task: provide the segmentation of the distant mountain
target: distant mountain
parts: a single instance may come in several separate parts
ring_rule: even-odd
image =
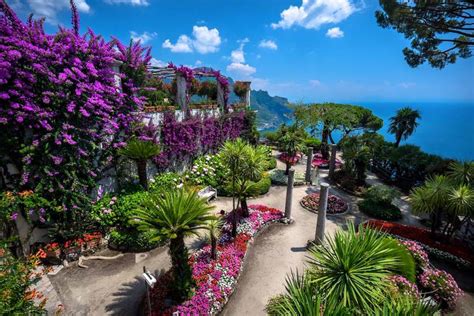
[[[267,91],[261,90],[251,90],[251,102],[250,102],[252,110],[257,110],[257,126],[259,130],[266,129],[272,129],[277,127],[281,124],[286,122],[288,119],[287,115],[291,113],[291,110],[288,108],[289,102],[287,98],[276,96],[270,96]]]

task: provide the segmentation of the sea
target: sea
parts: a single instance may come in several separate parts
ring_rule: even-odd
[[[446,158],[450,158],[465,161],[474,161],[474,102],[468,103],[444,103],[422,102],[356,102],[351,104],[363,106],[372,110],[374,114],[378,116],[384,120],[384,125],[378,132],[384,136],[387,141],[394,141],[394,136],[388,133],[389,120],[396,112],[400,108],[408,106],[419,111],[421,115],[421,120],[419,120],[419,125],[415,131],[406,141],[402,141],[402,144],[411,144],[419,146],[425,152],[438,155]]]

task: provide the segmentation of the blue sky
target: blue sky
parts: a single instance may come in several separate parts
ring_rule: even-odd
[[[402,50],[408,43],[402,36],[394,31],[380,28],[376,23],[374,13],[378,7],[378,1],[326,0],[183,0],[176,1],[150,0],[76,0],[81,16],[81,30],[86,31],[88,27],[107,38],[113,35],[126,42],[132,38],[140,38],[151,47],[155,63],[160,64],[171,61],[177,64],[196,66],[206,65],[220,70],[236,79],[250,79],[254,89],[268,90],[270,94],[287,97],[292,101],[317,102],[373,102],[377,101],[412,102],[474,102],[474,58],[462,60],[441,70],[425,65],[414,69],[409,67],[404,60]],[[69,0],[7,0],[24,19],[30,11],[47,18],[46,30],[53,33],[59,24],[70,26]]]

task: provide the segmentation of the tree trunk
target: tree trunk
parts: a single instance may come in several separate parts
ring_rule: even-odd
[[[285,175],[288,175],[289,173],[290,167],[291,169],[291,164],[288,162],[286,162],[286,166]]]
[[[247,203],[246,197],[242,197],[241,200],[241,205],[243,217],[248,217],[249,215],[249,211]]]
[[[147,170],[147,161],[145,160],[136,160],[137,171],[139,179],[139,181],[142,187],[146,190],[148,190]]]
[[[397,133],[396,135],[396,139],[395,146],[396,147],[398,148],[401,141],[402,135]]]
[[[329,130],[325,124],[324,123],[322,134],[321,152],[323,159],[329,159],[328,139],[329,137]]]
[[[236,238],[237,231],[236,233],[237,225],[236,209],[235,200],[235,178],[236,177],[232,176],[232,195],[233,209],[232,214],[233,212],[232,219],[232,237]]]
[[[211,258],[215,260],[217,257],[217,249],[216,251],[217,245],[217,240],[214,235],[214,234],[211,233],[210,239],[211,243]]]
[[[184,236],[180,234],[175,238],[170,240],[170,245],[169,247],[172,264],[173,282],[171,285],[172,289],[172,296],[177,302],[181,302],[188,298],[191,289],[192,283],[192,272],[188,264],[188,252],[186,247],[184,243]]]

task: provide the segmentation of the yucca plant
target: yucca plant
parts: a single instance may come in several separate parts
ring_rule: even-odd
[[[310,281],[306,275],[302,275],[292,272],[286,277],[285,288],[285,293],[272,298],[266,306],[266,310],[269,315],[276,316],[296,316],[305,315],[312,316],[321,316],[325,315],[330,316],[334,315],[345,316],[353,315],[350,308],[345,307],[339,304],[335,306],[331,306],[325,303],[322,296]]]
[[[449,178],[453,180],[455,183],[467,185],[471,185],[473,184],[474,176],[474,162],[452,162],[451,164],[450,162],[448,174]]]
[[[160,152],[160,146],[151,141],[144,141],[134,138],[127,143],[125,147],[124,147],[119,150],[119,154],[128,158],[135,161],[139,178],[140,184],[145,188],[143,189],[148,190],[147,165],[147,160],[159,154]]]
[[[219,238],[221,234],[221,230],[223,226],[224,222],[221,218],[214,218],[216,219],[211,219],[208,223],[209,241],[210,239],[211,249],[211,258],[215,260],[217,257],[217,243]]]
[[[401,274],[411,281],[415,280],[415,265],[414,260],[407,250],[395,240],[378,231],[360,225],[357,233],[353,224],[349,224],[348,231],[338,231],[333,237],[327,236],[327,243],[320,246],[313,246],[310,250],[309,261],[309,276],[313,285],[318,288],[320,293],[324,295],[323,299],[331,306],[341,305],[345,307],[358,309],[365,312],[373,311],[383,299],[385,290],[387,286],[387,277],[393,274]]]
[[[374,311],[373,315],[378,316],[430,316],[438,314],[439,310],[438,306],[410,297],[406,296],[402,296],[394,298],[390,297],[386,298],[381,306],[381,307]]]
[[[152,241],[165,240],[170,240],[169,249],[172,263],[173,283],[171,284],[174,300],[181,301],[188,298],[193,285],[192,274],[191,270],[188,264],[188,251],[183,239],[187,236],[197,235],[199,230],[208,230],[208,223],[216,218],[210,212],[214,207],[207,204],[205,199],[200,198],[195,191],[176,190],[162,193],[150,193],[149,198],[143,202],[142,207],[135,211],[129,223],[136,225],[139,230],[151,233],[152,237]]]

